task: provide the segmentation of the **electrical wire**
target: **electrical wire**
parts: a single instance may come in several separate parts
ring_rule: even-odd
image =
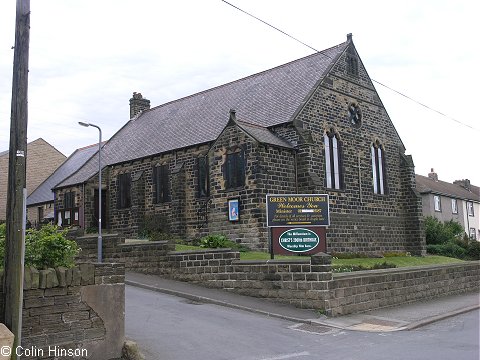
[[[422,103],[407,95],[384,84],[383,83],[372,78],[369,78],[374,82],[407,99],[421,106],[442,116],[459,124],[467,127],[474,130],[479,131],[480,130],[472,126],[462,122],[443,113],[437,110]],[[326,54],[320,51],[300,40],[280,29],[263,20],[244,10],[236,6],[225,0],[221,0],[226,4],[251,17],[257,20],[292,39],[296,41],[314,51],[332,60],[334,59]]]

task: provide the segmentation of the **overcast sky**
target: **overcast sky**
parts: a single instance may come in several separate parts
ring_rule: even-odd
[[[79,127],[78,121],[92,122],[102,127],[105,138],[109,138],[129,120],[129,100],[134,92],[140,92],[155,106],[309,55],[313,51],[219,0],[175,0],[169,1],[147,0],[31,0],[31,11],[28,142],[42,137],[67,156],[77,148],[98,142],[97,129]],[[371,78],[392,88],[446,115],[446,117],[419,105],[375,83],[376,88],[409,154],[413,155],[417,174],[426,175],[433,167],[443,181],[467,178],[480,186],[479,144],[480,130],[479,112],[480,56],[477,1],[404,0],[400,2],[379,1],[257,0],[231,0],[230,2],[279,28],[315,48],[322,50],[345,41],[347,33],[351,33],[358,52]],[[15,0],[1,0],[0,8],[0,151],[8,150],[9,138],[15,16]]]

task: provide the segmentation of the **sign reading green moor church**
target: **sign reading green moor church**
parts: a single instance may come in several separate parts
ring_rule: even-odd
[[[327,194],[288,194],[284,195],[267,195],[266,199],[267,209],[267,227],[302,226],[329,226],[329,198]]]

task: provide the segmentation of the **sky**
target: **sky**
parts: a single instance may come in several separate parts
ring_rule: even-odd
[[[109,138],[129,120],[129,100],[134,92],[139,92],[155,106],[259,72],[311,54],[313,50],[239,11],[222,0],[181,0],[169,1],[147,0],[31,0],[29,74],[29,99],[28,142],[42,138],[67,156],[76,149],[98,142],[98,130],[91,128],[79,127],[78,122],[90,122],[102,127],[104,140]],[[480,186],[480,169],[479,160],[480,114],[478,110],[480,77],[478,35],[478,2],[467,0],[450,1],[432,0],[392,2],[363,0],[324,1],[312,0],[230,0],[232,4],[271,24],[316,49],[322,50],[344,42],[348,33],[353,33],[353,41],[383,103],[406,148],[406,153],[413,156],[417,174],[426,176],[433,167],[440,180],[451,182],[460,179],[470,179],[473,184]],[[0,5],[0,151],[8,150],[15,32],[15,0],[1,0]],[[385,84],[397,93],[379,84]]]

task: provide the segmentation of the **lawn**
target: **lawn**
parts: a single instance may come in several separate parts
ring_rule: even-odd
[[[332,258],[332,265],[335,267],[359,266],[367,268],[371,268],[376,264],[381,264],[385,262],[396,265],[398,267],[403,267],[427,265],[455,263],[463,262],[459,259],[434,255],[429,255],[424,257],[404,256],[398,256],[379,258],[360,258],[344,259]],[[270,253],[252,251],[240,252],[240,260],[266,260],[270,259]],[[200,247],[195,246],[176,244],[176,251],[197,250],[206,250]],[[276,255],[274,259],[291,259],[300,258],[297,255],[285,256]]]

